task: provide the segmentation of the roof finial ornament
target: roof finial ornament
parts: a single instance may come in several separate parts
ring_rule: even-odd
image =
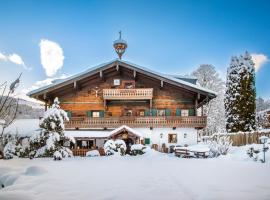
[[[119,39],[115,40],[113,44],[113,48],[114,47],[116,52],[118,55],[119,59],[121,59],[123,54],[124,54],[127,47],[128,46],[126,41],[122,39],[122,33],[123,32],[119,31]]]

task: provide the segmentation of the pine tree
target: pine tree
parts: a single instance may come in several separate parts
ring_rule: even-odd
[[[242,54],[239,58],[235,57],[232,57],[230,65],[227,72],[226,92],[225,97],[226,124],[226,128],[228,132],[248,131],[252,131],[256,128],[255,121],[255,101],[256,97],[255,84],[255,73],[254,64],[252,60],[250,55],[246,52],[243,57]]]
[[[30,137],[30,147],[32,151],[30,156],[33,157],[50,157],[54,156],[55,152],[60,152],[60,154],[64,157],[66,157],[72,155],[72,152],[68,149],[62,146],[61,142],[60,141],[65,139],[64,132],[65,128],[64,126],[64,122],[65,120],[69,120],[65,111],[60,108],[58,98],[55,98],[54,103],[51,108],[47,110],[44,114],[44,117],[41,119],[40,124],[41,132]]]

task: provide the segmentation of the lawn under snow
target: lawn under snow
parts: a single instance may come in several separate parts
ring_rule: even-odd
[[[171,155],[150,151],[144,155],[135,157],[125,156],[71,158],[60,161],[54,161],[51,159],[36,159],[32,160],[26,159],[0,160],[0,182],[4,183],[6,187],[0,190],[0,200],[7,200],[81,200],[98,199],[102,200],[137,199],[179,199],[183,200],[188,199],[211,199],[215,200],[220,199],[270,199],[270,163],[263,164],[259,162],[255,162],[244,156],[245,148],[236,148],[232,154],[224,157],[208,159],[189,159],[177,158]]]

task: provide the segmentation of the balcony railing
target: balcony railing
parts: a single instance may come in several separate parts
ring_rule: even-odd
[[[103,97],[106,101],[106,99],[110,100],[114,100],[131,99],[152,99],[153,97],[153,88],[138,88],[136,89],[103,89]]]
[[[102,118],[72,117],[69,122],[64,123],[67,129],[73,129],[77,128],[81,129],[102,128],[117,128],[122,125],[126,125],[133,128],[139,127],[143,128],[147,128],[151,127],[155,128],[170,127],[170,128],[175,127],[181,127],[204,128],[207,121],[205,116],[191,116],[187,117],[173,116],[160,117],[153,116],[145,117],[108,117]]]

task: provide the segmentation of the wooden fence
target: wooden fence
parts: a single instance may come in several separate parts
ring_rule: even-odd
[[[230,137],[233,142],[232,146],[243,146],[243,145],[256,143],[257,144],[261,143],[259,139],[262,136],[266,136],[270,138],[270,131],[266,131],[268,132],[249,132],[239,133],[229,134]]]

